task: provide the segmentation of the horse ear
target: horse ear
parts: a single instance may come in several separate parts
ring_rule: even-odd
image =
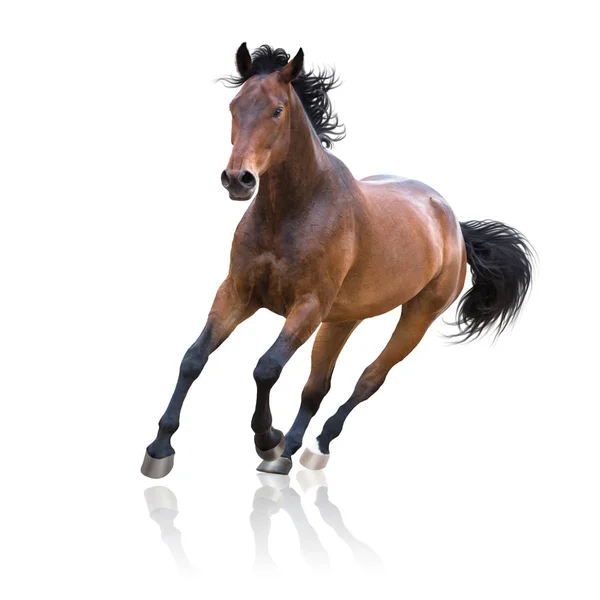
[[[252,69],[252,59],[247,47],[246,42],[241,44],[236,53],[236,65],[239,73],[241,77],[247,77]]]
[[[285,83],[289,83],[293,81],[298,77],[301,72],[303,68],[304,58],[304,54],[301,47],[298,52],[294,58],[281,70],[279,76],[281,80]]]

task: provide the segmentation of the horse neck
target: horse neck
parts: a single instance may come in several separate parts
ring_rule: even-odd
[[[308,210],[312,203],[315,188],[327,170],[331,168],[329,159],[319,140],[297,95],[293,92],[291,104],[291,129],[289,149],[283,162],[271,168],[261,177],[259,190],[256,200],[257,208],[273,223],[285,216]]]

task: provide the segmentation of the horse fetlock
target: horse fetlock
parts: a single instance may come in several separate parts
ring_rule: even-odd
[[[165,436],[170,436],[174,434],[178,430],[179,426],[179,419],[168,416],[163,416],[159,422],[159,435],[161,438]]]
[[[273,461],[279,458],[282,454],[285,448],[285,437],[281,431],[274,429],[272,429],[265,434],[259,434],[255,435],[255,448],[258,455],[265,461]]]
[[[323,454],[329,454],[330,450],[330,442],[342,432],[336,429],[335,432],[331,427],[329,429],[325,426],[322,432],[316,439],[311,449],[316,452]]]
[[[158,439],[153,442],[147,447],[147,454],[151,457],[157,459],[165,458],[169,456],[174,455],[175,452],[169,440],[162,439]]]
[[[280,444],[282,440],[285,440],[284,434],[279,430],[273,428],[269,428],[266,432],[262,433],[255,433],[254,438],[255,446],[263,450],[267,450],[272,448]]]

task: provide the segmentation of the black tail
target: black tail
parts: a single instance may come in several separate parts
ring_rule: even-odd
[[[507,326],[515,320],[523,304],[529,290],[532,278],[533,249],[524,235],[517,230],[500,222],[487,220],[463,222],[460,224],[466,247],[467,261],[471,268],[473,286],[459,301],[456,324],[462,331],[450,337],[458,337],[460,342],[479,337],[487,329],[495,330],[495,337],[501,334]]]

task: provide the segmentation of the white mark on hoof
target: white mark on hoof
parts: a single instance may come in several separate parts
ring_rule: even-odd
[[[327,464],[329,459],[329,455],[321,453],[318,449],[318,447],[312,449],[306,448],[303,453],[300,459],[300,464],[308,469],[315,470],[319,470],[324,468]]]
[[[313,439],[309,445],[307,447],[313,454],[322,455],[324,455],[320,450],[318,442],[316,439]]]

